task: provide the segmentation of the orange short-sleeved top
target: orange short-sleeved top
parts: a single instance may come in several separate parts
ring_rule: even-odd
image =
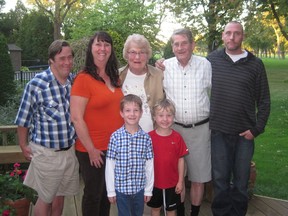
[[[79,96],[83,97],[88,98],[88,101],[84,115],[84,121],[86,122],[89,133],[95,147],[100,150],[107,150],[107,149],[111,134],[123,125],[123,120],[120,114],[120,102],[123,97],[123,92],[122,94],[121,88],[115,88],[115,91],[113,92],[102,82],[94,79],[91,75],[84,73],[80,73],[76,77],[72,86],[71,92],[71,96]],[[87,151],[80,141],[81,140],[77,139],[75,147],[77,151],[85,152]]]

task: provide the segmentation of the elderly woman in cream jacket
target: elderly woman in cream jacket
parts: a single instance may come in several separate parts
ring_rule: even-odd
[[[152,50],[150,44],[146,38],[142,35],[138,34],[131,34],[127,39],[124,45],[123,52],[123,58],[127,61],[127,65],[119,69],[120,77],[122,84],[122,90],[124,95],[130,94],[134,94],[138,96],[142,99],[143,105],[143,113],[139,123],[143,130],[147,132],[153,130],[153,122],[151,114],[151,111],[156,102],[164,98],[163,81],[163,72],[156,68],[148,64],[148,60],[152,57]]]

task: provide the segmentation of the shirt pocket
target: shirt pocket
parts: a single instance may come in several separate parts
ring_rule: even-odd
[[[59,110],[59,106],[58,102],[51,100],[47,101],[43,101],[42,106],[43,110],[43,117],[42,115],[43,120],[50,121],[60,121],[61,119],[61,114]]]

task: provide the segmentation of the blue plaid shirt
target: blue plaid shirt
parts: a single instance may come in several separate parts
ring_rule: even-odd
[[[62,85],[58,82],[49,68],[46,71],[36,74],[34,78],[28,82],[25,88],[19,109],[15,120],[15,124],[24,127],[30,128],[29,133],[29,137],[30,141],[48,148],[59,149],[68,147],[74,144],[76,136],[75,130],[70,119],[70,93],[71,87],[72,75],[71,73],[67,80],[66,85]]]
[[[120,192],[129,195],[134,194],[145,188],[146,178],[145,166],[147,160],[153,159],[153,153],[152,142],[150,136],[140,128],[138,132],[133,135],[126,131],[125,127],[123,126],[112,134],[110,140],[106,157],[108,159],[115,160],[115,189]]]

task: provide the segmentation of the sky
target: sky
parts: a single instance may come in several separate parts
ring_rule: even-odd
[[[179,23],[175,23],[175,22],[171,16],[165,19],[161,26],[161,30],[158,35],[157,38],[163,41],[163,42],[167,42],[175,29],[181,28],[181,26]],[[2,12],[7,12],[11,9],[14,9],[17,2],[17,0],[5,0],[6,3],[4,8],[3,8]],[[25,6],[26,1],[24,0],[21,1],[24,3]]]
[[[5,0],[6,4],[5,2],[5,6],[2,11],[3,12],[7,12],[11,9],[14,9],[17,2],[17,0]]]

